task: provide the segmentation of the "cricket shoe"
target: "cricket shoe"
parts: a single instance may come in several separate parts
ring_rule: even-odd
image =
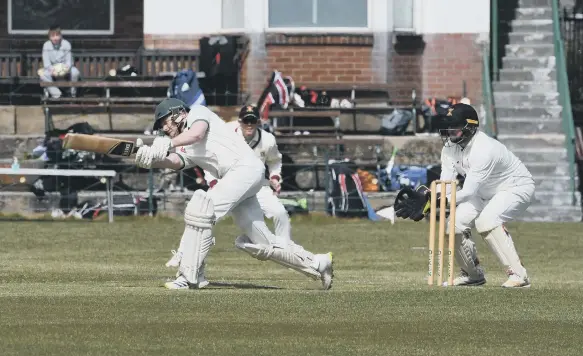
[[[476,266],[478,273],[478,278],[474,278],[470,277],[466,271],[462,270],[460,271],[460,275],[453,280],[453,286],[479,286],[485,284],[486,282],[483,269],[481,266]]]
[[[502,285],[503,288],[529,288],[531,287],[530,280],[526,277],[522,277],[516,274],[512,273],[511,275],[510,273],[508,280],[504,283]]]
[[[194,284],[188,282],[184,276],[180,275],[173,281],[164,283],[165,288],[174,290],[187,289],[201,289],[206,287],[209,283],[204,276],[199,273],[198,283]]]
[[[317,269],[320,274],[320,278],[322,282],[323,288],[325,290],[329,290],[332,286],[334,274],[333,265],[333,254],[330,252],[326,254],[317,254],[316,257],[318,259],[319,263],[318,269]]]
[[[182,253],[175,250],[171,250],[172,255],[173,255],[169,261],[164,265],[167,267],[179,267],[182,255]]]

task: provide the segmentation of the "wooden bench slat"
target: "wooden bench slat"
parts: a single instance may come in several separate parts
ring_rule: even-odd
[[[56,81],[54,82],[40,82],[40,87],[48,87],[52,86],[63,87],[90,88],[149,88],[166,87],[166,88],[170,85],[170,81],[123,81],[119,82],[109,81],[97,81],[93,82],[89,81],[81,81],[77,82],[65,81]]]
[[[132,103],[158,103],[167,97],[110,97],[109,99],[104,97],[78,97],[74,98],[66,97],[55,98],[49,97],[44,99],[45,101],[50,102],[56,103],[63,102],[61,103],[79,102],[102,103],[121,103],[125,102]]]
[[[153,109],[158,105],[153,103],[151,104],[146,103],[140,104],[131,103],[125,104],[116,104],[114,103],[107,105],[99,103],[64,103],[60,104],[47,104],[42,107],[49,108],[58,108],[62,109],[73,108],[105,108],[103,109],[110,108],[151,108]]]
[[[352,84],[334,83],[319,83],[312,86],[306,85],[307,88],[313,90],[344,90],[349,91],[354,90],[358,91],[375,90],[389,90],[391,85],[384,83],[368,83],[356,84],[350,85]]]
[[[339,131],[339,129],[338,129],[333,126],[277,126],[273,129],[275,130],[282,131],[284,130],[289,131]]]
[[[335,117],[340,116],[341,112],[338,110],[328,110],[324,111],[318,110],[311,110],[293,111],[289,111],[275,110],[269,112],[269,117]]]

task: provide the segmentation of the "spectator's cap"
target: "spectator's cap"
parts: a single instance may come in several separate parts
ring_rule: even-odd
[[[474,127],[479,127],[479,120],[478,115],[475,109],[470,105],[462,103],[458,103],[447,109],[448,111],[444,119],[445,122],[449,128]]]
[[[242,107],[239,113],[239,120],[245,122],[257,122],[259,119],[259,111],[257,107],[252,105],[249,105]]]

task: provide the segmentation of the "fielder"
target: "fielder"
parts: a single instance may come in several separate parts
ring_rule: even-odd
[[[501,143],[480,131],[478,116],[473,107],[467,104],[459,103],[450,108],[445,120],[447,129],[439,130],[444,144],[441,156],[442,169],[440,180],[455,180],[458,173],[465,176],[463,188],[457,192],[456,201],[457,206],[455,220],[456,245],[455,250],[456,261],[461,267],[461,275],[454,280],[454,285],[467,286],[483,285],[486,281],[483,269],[479,262],[475,243],[471,237],[471,230],[474,226],[507,271],[508,279],[502,286],[511,288],[530,287],[530,281],[517,253],[511,236],[505,228],[504,224],[515,219],[525,212],[534,196],[535,184],[531,174],[520,160]],[[406,188],[399,192],[395,205],[396,216],[409,219],[420,221],[429,210],[430,191],[423,186],[415,191]],[[444,194],[437,191],[438,207]],[[445,194],[445,199],[450,199],[449,190]]]
[[[244,233],[235,240],[235,246],[260,260],[269,260],[302,273],[314,279],[321,279],[324,289],[329,289],[332,284],[333,273],[332,254],[314,254],[293,243],[283,244],[270,232],[264,221],[262,212],[256,196],[262,186],[265,170],[263,163],[256,156],[252,149],[214,113],[204,106],[196,105],[189,108],[180,100],[169,98],[162,101],[156,108],[154,128],[166,134],[155,139],[151,146],[140,146],[135,159],[137,165],[144,168],[168,168],[177,170],[189,167],[198,166],[214,175],[218,180],[217,184],[207,192],[197,190],[185,208],[184,218],[186,226],[180,243],[181,253],[177,279],[164,285],[167,289],[201,288],[205,286],[204,279],[199,277],[203,263],[214,242],[212,230],[216,221],[229,214]],[[175,147],[177,153],[167,153]]]
[[[262,187],[257,195],[258,200],[265,217],[274,221],[275,233],[276,236],[282,238],[287,242],[291,241],[291,226],[289,217],[285,208],[277,197],[281,190],[281,179],[282,157],[275,140],[275,136],[259,127],[260,121],[258,109],[254,106],[244,106],[240,111],[238,120],[226,124],[252,148],[258,158],[267,166],[269,179],[264,179]],[[211,189],[215,186],[218,181],[210,172],[205,171],[205,178]]]

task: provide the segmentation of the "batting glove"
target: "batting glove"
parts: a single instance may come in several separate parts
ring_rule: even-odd
[[[153,156],[153,161],[155,162],[164,160],[172,146],[171,138],[164,136],[159,136],[154,139],[151,147]]]
[[[141,146],[136,153],[135,162],[138,167],[145,168],[150,168],[152,167],[153,159],[154,158],[152,148],[149,146]]]
[[[280,177],[276,175],[275,175],[270,178],[270,185],[276,195],[277,195],[280,193],[281,189]]]

